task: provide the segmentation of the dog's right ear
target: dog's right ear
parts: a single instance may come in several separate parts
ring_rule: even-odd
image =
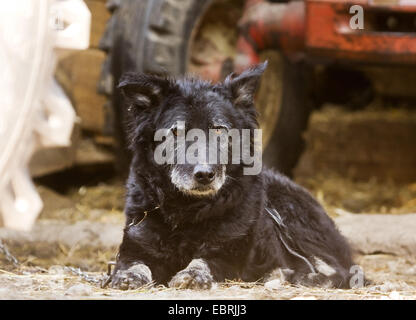
[[[169,85],[169,81],[165,78],[158,77],[158,76],[141,73],[125,73],[121,78],[118,86],[126,100],[128,107],[128,111],[135,114],[144,110],[147,109],[156,107],[160,105],[164,93],[167,89]]]
[[[254,97],[262,75],[267,67],[268,61],[256,65],[251,68],[244,71],[238,76],[234,77],[234,74],[229,75],[224,82],[226,86],[230,88],[233,99],[234,105],[241,108],[252,107],[254,102]]]

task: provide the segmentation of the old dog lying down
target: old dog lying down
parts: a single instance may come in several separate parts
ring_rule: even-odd
[[[253,97],[261,75],[266,67],[265,62],[237,76],[231,75],[222,83],[214,84],[194,78],[174,79],[142,74],[125,74],[119,85],[125,98],[127,118],[126,129],[129,136],[130,148],[133,156],[127,183],[126,224],[117,262],[110,284],[114,288],[133,289],[153,281],[175,287],[188,288],[210,288],[214,281],[220,282],[226,279],[240,279],[246,281],[262,280],[275,270],[280,270],[287,281],[307,285],[321,285],[345,288],[349,286],[350,269],[353,264],[349,247],[321,206],[307,191],[279,173],[264,169],[259,174],[249,175],[244,174],[245,163],[213,164],[201,163],[157,164],[154,156],[157,146],[163,142],[154,140],[157,129],[168,128],[174,137],[178,135],[176,123],[184,123],[186,131],[196,128],[205,131],[223,132],[232,129],[248,129],[252,131],[258,127]]]

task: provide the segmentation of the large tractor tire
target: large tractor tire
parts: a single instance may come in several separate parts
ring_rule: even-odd
[[[118,169],[126,171],[129,161],[123,129],[124,113],[120,107],[122,97],[116,88],[120,77],[123,73],[128,71],[162,73],[168,73],[174,75],[179,75],[186,72],[189,40],[199,18],[212,0],[122,0],[110,0],[107,4],[108,9],[113,13],[108,23],[106,31],[100,43],[100,48],[107,52],[107,58],[104,63],[98,90],[109,97],[109,104],[108,108],[110,116],[114,124],[114,135],[118,143]]]
[[[310,114],[318,106],[318,102],[312,94],[313,90],[311,86],[313,82],[313,68],[305,63],[299,62],[294,63],[284,57],[283,69],[282,88],[283,92],[277,119],[276,123],[270,135],[270,141],[265,148],[263,154],[263,162],[270,167],[273,167],[288,176],[292,177],[294,169],[301,155],[305,148],[305,142],[303,134],[307,127]]]
[[[244,0],[109,0],[108,7],[113,13],[99,47],[109,54],[104,64],[99,90],[109,96],[110,108],[113,112],[115,135],[120,145],[120,156],[119,168],[127,168],[129,158],[125,150],[125,139],[122,128],[123,116],[120,93],[116,89],[117,83],[123,72],[130,71],[160,73],[179,75],[189,72],[198,74],[202,77],[211,78],[209,73],[220,65],[222,78],[232,70],[232,63],[235,53],[238,33],[237,24],[241,16]],[[305,77],[303,65],[289,63],[278,51],[266,51],[261,54],[262,60],[269,60],[269,66],[262,80],[256,99],[256,104],[259,114],[260,125],[263,130],[263,149],[266,149],[265,163],[290,176],[303,147],[302,132],[306,126],[310,108],[304,105],[306,98],[304,81]],[[287,92],[282,99],[283,90]]]

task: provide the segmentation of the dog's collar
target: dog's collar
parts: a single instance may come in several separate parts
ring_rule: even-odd
[[[127,226],[129,228],[133,226],[135,226],[139,225],[144,221],[148,214],[153,212],[159,209],[160,207],[160,205],[157,206],[150,210],[147,210],[143,212],[144,216],[139,220],[138,221],[138,217],[133,218],[132,222]]]

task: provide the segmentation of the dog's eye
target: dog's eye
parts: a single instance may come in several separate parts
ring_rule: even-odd
[[[220,135],[228,133],[227,132],[227,128],[223,127],[215,127],[212,129],[216,135]]]

